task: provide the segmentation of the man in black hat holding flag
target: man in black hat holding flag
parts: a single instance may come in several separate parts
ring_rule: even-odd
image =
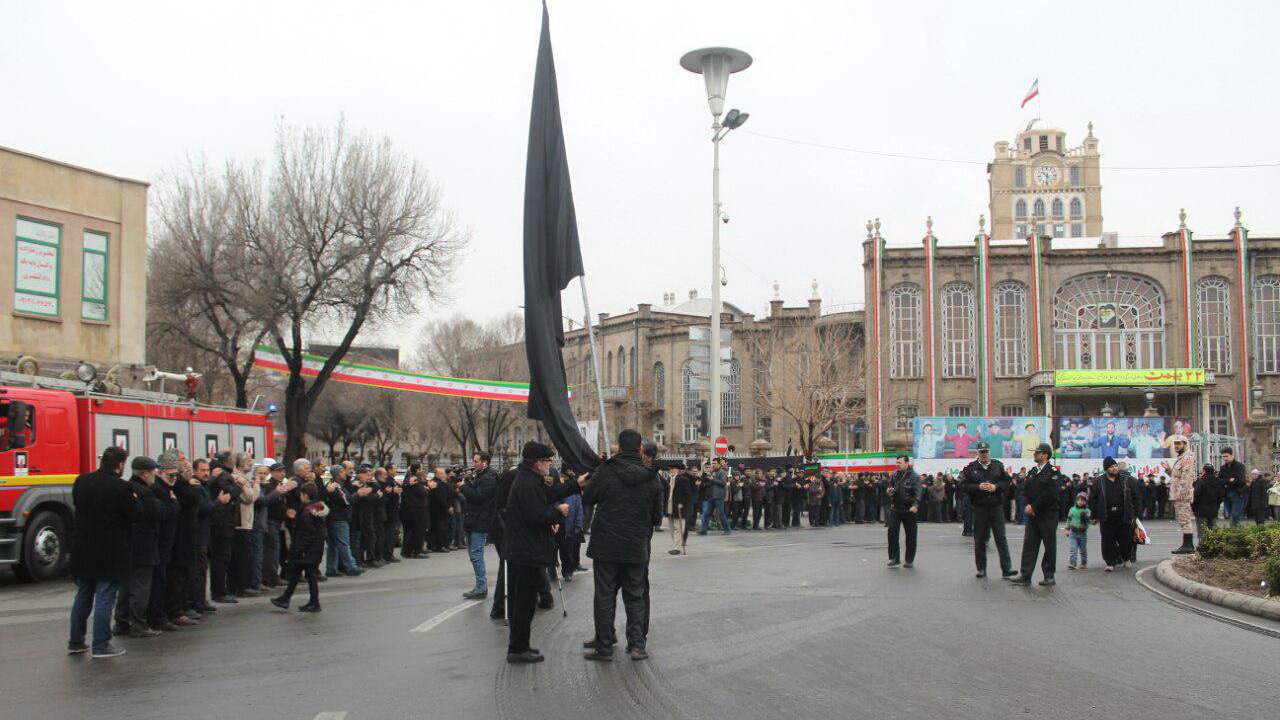
[[[1024,539],[1021,561],[1021,573],[1010,581],[1016,585],[1029,585],[1034,572],[1034,567],[1041,544],[1045,547],[1042,568],[1043,577],[1039,584],[1043,586],[1055,585],[1057,527],[1059,516],[1059,488],[1062,478],[1057,468],[1051,465],[1052,447],[1046,443],[1041,443],[1033,453],[1035,466],[1028,471],[1027,480],[1024,492],[1026,521],[1024,528]]]
[[[1002,509],[1010,484],[1010,477],[1001,462],[990,457],[990,444],[984,441],[977,444],[977,458],[966,466],[961,474],[960,490],[969,496],[973,519],[976,574],[978,578],[986,578],[987,542],[989,536],[993,536],[999,557],[1003,576],[1007,578],[1014,575],[1005,534],[1005,525]]]

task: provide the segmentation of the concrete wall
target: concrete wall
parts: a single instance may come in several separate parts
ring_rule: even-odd
[[[28,354],[40,361],[88,361],[104,365],[144,363],[145,356],[147,183],[110,176],[0,147],[0,276],[6,280],[0,292],[0,355]],[[61,228],[58,317],[43,317],[14,310],[15,229],[18,216],[55,224]],[[81,318],[82,244],[85,229],[107,234],[109,238],[106,322]]]

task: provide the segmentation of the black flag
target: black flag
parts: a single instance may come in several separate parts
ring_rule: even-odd
[[[584,274],[559,107],[557,86],[549,32],[549,17],[544,3],[534,87],[527,160],[524,217],[524,310],[526,350],[530,376],[528,418],[540,420],[565,464],[579,472],[592,470],[601,461],[578,431],[569,403],[562,349],[564,345],[560,292],[576,277]]]

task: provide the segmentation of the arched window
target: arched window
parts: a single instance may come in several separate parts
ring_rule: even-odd
[[[1045,216],[1045,206],[1043,199],[1037,198],[1034,202],[1033,209],[1034,215],[1036,219],[1043,219]]]
[[[1025,199],[1020,198],[1015,201],[1014,212],[1016,219],[1027,219],[1027,205]]]
[[[1023,283],[1013,280],[1004,280],[994,286],[992,294],[994,337],[994,350],[993,355],[995,375],[999,377],[1022,377],[1028,373],[1027,348],[1027,288]]]
[[[1051,210],[1053,218],[1060,218],[1064,216],[1064,206],[1061,198],[1054,198],[1051,205]]]
[[[629,359],[630,375],[628,383],[631,387],[636,385],[637,377],[636,377],[638,370],[636,362],[636,348],[632,347],[629,352]]]
[[[889,293],[890,378],[919,378],[922,374],[921,331],[921,292],[919,286],[912,284],[901,284],[892,288]]]
[[[1266,275],[1256,279],[1253,286],[1253,330],[1255,339],[1258,366],[1257,371],[1261,373],[1280,373],[1280,275]]]
[[[730,363],[729,375],[725,380],[723,391],[721,396],[722,406],[721,411],[722,425],[732,427],[740,427],[742,423],[741,378],[741,366],[738,358],[733,358]]]
[[[655,406],[660,409],[665,408],[665,368],[662,362],[657,362],[653,368],[654,396]]]
[[[695,443],[698,439],[698,424],[697,415],[699,396],[699,392],[694,384],[694,371],[691,358],[684,362],[681,373],[682,377],[682,439],[684,443]]]
[[[1165,367],[1164,341],[1165,325],[1163,292],[1160,286],[1150,279],[1134,274],[1109,271],[1080,275],[1069,279],[1055,292],[1053,302],[1053,322],[1056,365],[1057,369],[1137,369]]]
[[[972,377],[974,373],[974,362],[975,314],[973,285],[963,282],[953,282],[943,286],[941,293],[942,378],[955,378]]]
[[[605,370],[603,374],[602,384],[606,385],[610,383],[614,377],[613,372],[613,353],[611,351],[607,353]]]
[[[618,370],[616,378],[616,385],[623,386],[627,384],[626,353],[624,348],[620,347],[617,353]]]
[[[1197,306],[1196,311],[1196,321],[1199,342],[1200,362],[1204,368],[1212,370],[1216,373],[1231,373],[1232,359],[1230,329],[1230,288],[1225,278],[1214,276],[1202,279],[1196,283]]]
[[[1077,197],[1070,200],[1070,217],[1073,219],[1079,219],[1083,218],[1083,208],[1081,199]]]

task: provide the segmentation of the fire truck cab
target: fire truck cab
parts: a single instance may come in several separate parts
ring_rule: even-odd
[[[234,450],[258,458],[274,457],[272,423],[266,414],[242,409],[203,406],[179,401],[176,397],[135,391],[130,395],[105,395],[89,392],[3,384],[0,388],[0,565],[9,565],[20,578],[31,580],[48,579],[63,573],[71,551],[70,532],[75,520],[71,489],[77,475],[95,470],[104,449],[113,445],[126,449],[130,462],[135,455],[155,457],[165,450],[181,450],[188,458],[209,457],[221,450]]]

